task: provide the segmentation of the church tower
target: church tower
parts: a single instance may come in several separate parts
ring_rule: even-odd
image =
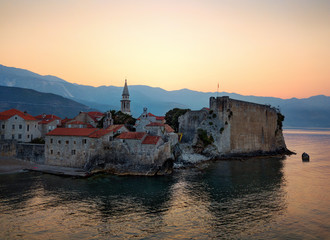
[[[123,113],[131,115],[130,106],[129,93],[127,85],[127,81],[125,78],[125,84],[122,95],[121,106],[121,112],[123,112]]]

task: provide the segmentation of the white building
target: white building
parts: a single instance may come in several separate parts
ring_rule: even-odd
[[[15,140],[23,142],[30,142],[32,139],[41,137],[40,131],[38,127],[38,119],[29,114],[25,112],[22,112],[16,109],[11,109],[6,111],[0,112],[0,140]]]

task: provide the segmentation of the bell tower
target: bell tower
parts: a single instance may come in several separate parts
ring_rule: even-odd
[[[130,106],[129,93],[127,83],[127,79],[125,79],[125,83],[122,95],[121,106],[121,112],[123,112],[123,113],[131,115]]]

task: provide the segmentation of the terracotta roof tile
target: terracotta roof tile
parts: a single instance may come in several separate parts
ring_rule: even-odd
[[[123,125],[125,124],[117,124],[115,125],[111,125],[106,129],[112,130],[110,131],[116,132],[123,127],[127,128]]]
[[[106,129],[100,129],[96,131],[89,135],[90,138],[99,138],[113,131]]]
[[[55,119],[51,119],[47,120],[49,119],[45,119],[43,120],[38,122],[38,124],[47,124],[52,122],[58,119],[53,118]]]
[[[51,136],[74,136],[87,137],[99,129],[95,128],[57,128],[52,131],[46,134],[46,135]]]
[[[146,136],[142,143],[143,144],[149,144],[156,145],[161,138],[159,137],[161,136]]]
[[[116,138],[123,139],[132,139],[139,140],[143,139],[143,137],[147,134],[144,132],[125,132],[121,134]]]
[[[158,127],[162,126],[166,126],[162,123],[156,122],[153,122],[149,123],[147,126],[146,124],[147,127],[154,126],[160,126]]]
[[[49,119],[56,119],[60,120],[61,118],[57,116],[52,114],[48,114],[44,116],[42,113],[41,115],[38,115],[34,117],[38,119],[38,120]]]
[[[2,120],[6,120],[12,117],[13,116],[17,115],[25,120],[30,121],[37,121],[37,119],[31,115],[27,113],[25,113],[16,109],[12,109],[8,110],[5,111],[1,112],[0,113],[0,119]]]
[[[173,128],[169,125],[167,124],[165,124],[165,130],[168,134],[169,133],[175,132]]]
[[[68,121],[66,124],[82,125],[86,125],[84,122],[75,120],[71,120],[73,121]]]

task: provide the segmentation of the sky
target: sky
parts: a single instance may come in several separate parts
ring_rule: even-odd
[[[321,94],[330,96],[330,1],[326,0],[166,0],[88,0],[0,0],[0,63],[6,66],[26,69],[42,75],[54,75],[72,83],[96,86],[106,85],[123,86],[126,77],[129,85],[146,85],[171,90],[188,89],[206,92],[216,92],[219,85],[219,92],[232,92],[244,95],[269,96],[284,98],[303,98]]]

